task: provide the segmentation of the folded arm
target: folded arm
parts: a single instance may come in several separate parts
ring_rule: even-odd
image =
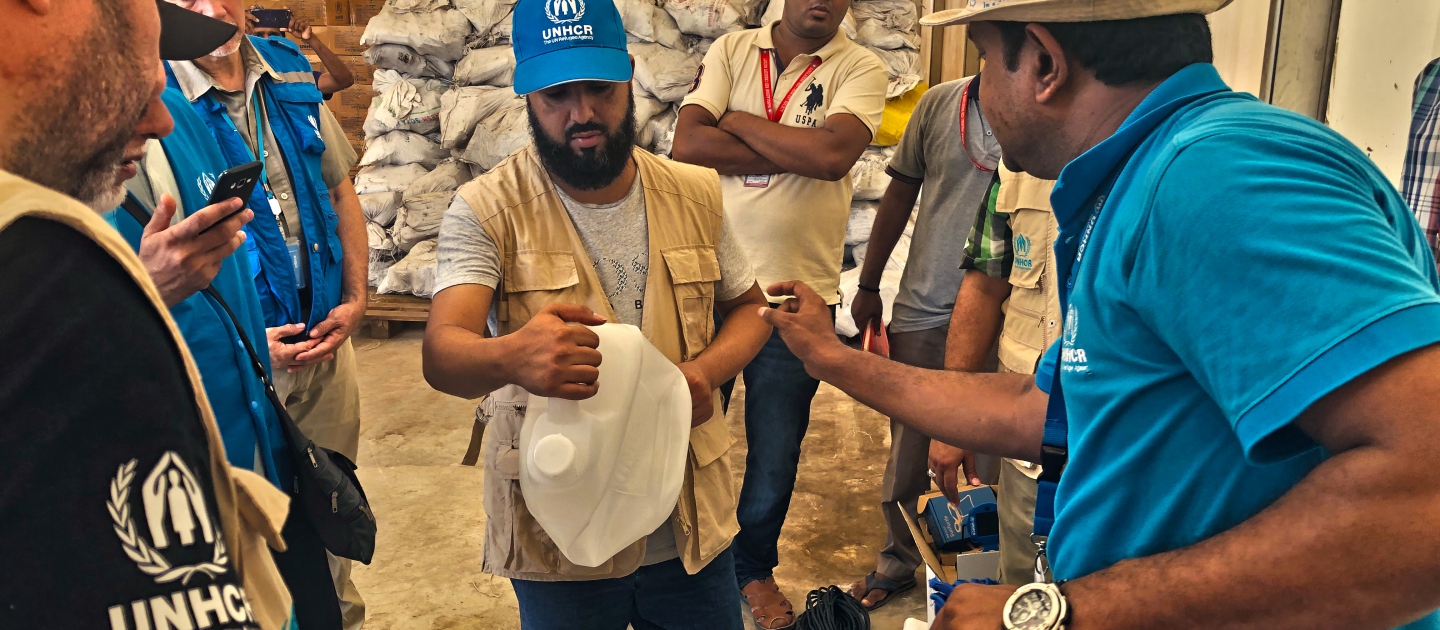
[[[829,116],[821,128],[794,127],[780,124],[748,113],[733,111],[725,114],[719,123],[719,129],[738,138],[762,156],[786,171],[807,177],[828,181],[838,181],[847,175],[872,138],[871,130],[855,115],[843,113]]]
[[[722,175],[776,174],[788,172],[761,155],[736,136],[719,128],[717,119],[705,107],[697,105],[686,105],[680,109],[671,156],[677,161],[713,168]]]

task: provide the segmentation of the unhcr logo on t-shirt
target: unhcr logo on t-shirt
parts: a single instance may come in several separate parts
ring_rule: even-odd
[[[542,31],[542,39],[545,45],[569,41],[594,39],[592,26],[588,24],[583,25],[573,24],[583,18],[586,8],[583,0],[545,0],[544,5],[545,14],[549,20],[560,26],[548,28]]]

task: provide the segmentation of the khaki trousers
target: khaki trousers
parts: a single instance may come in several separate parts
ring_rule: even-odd
[[[341,453],[353,461],[357,460],[360,425],[360,410],[356,363],[352,343],[348,338],[337,350],[334,360],[294,372],[277,371],[273,378],[277,393],[302,432],[319,446]],[[350,577],[352,561],[332,556],[328,557],[339,600],[345,630],[358,630],[364,625],[365,603]]]
[[[929,491],[931,484],[927,473],[930,438],[922,433],[892,419],[890,423],[892,445],[882,484],[881,508],[887,527],[887,542],[879,556],[876,570],[883,575],[902,582],[913,576],[923,560],[902,514],[906,512],[913,518],[918,518],[917,503],[919,497]],[[929,369],[943,369],[948,324],[928,330],[889,334],[891,359],[907,365]]]
[[[1034,582],[1034,568],[1037,546],[1031,540],[1037,491],[1037,481],[1029,477],[1013,462],[1007,459],[1001,462],[997,508],[1000,526],[1000,546],[999,579],[1003,584],[1022,585]]]

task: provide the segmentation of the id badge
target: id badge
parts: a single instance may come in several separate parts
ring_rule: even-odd
[[[296,283],[297,288],[301,289],[306,288],[308,284],[307,279],[308,275],[302,267],[301,252],[302,245],[297,237],[286,238],[287,249],[292,263],[292,268]]]
[[[769,174],[750,174],[744,176],[744,186],[752,188],[768,188],[772,176]]]

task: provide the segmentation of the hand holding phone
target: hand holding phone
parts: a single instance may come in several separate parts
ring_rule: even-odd
[[[227,170],[220,176],[209,197],[208,206],[215,206],[228,200],[237,198],[241,200],[241,205],[229,214],[205,228],[199,233],[203,234],[244,209],[244,204],[251,196],[264,168],[260,161],[253,161]]]

